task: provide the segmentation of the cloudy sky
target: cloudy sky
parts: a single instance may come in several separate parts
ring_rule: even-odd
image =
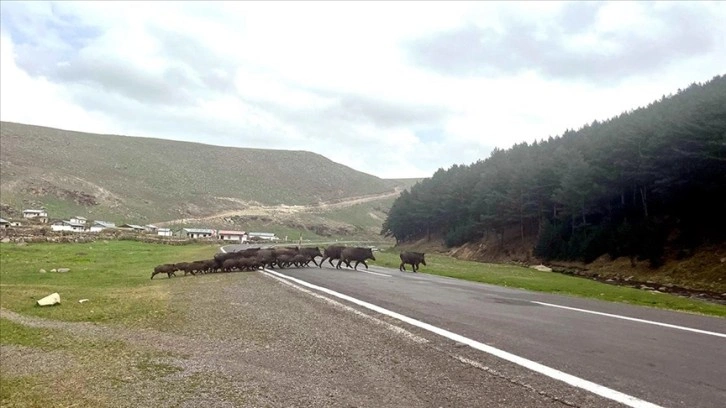
[[[369,2],[61,2],[57,3],[1,1],[0,115],[2,120],[90,132],[173,139],[228,146],[312,151],[361,171],[386,178],[431,176],[435,170],[487,158],[494,147],[507,148],[516,143],[545,139],[618,114],[726,72],[726,2]]]

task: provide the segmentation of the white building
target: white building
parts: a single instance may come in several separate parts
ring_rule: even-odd
[[[91,233],[92,232],[99,232],[105,229],[115,229],[115,223],[102,221],[95,221],[90,228]]]
[[[209,238],[213,237],[216,233],[216,231],[211,229],[186,228],[185,228],[182,228],[182,232],[186,237],[194,239],[199,238]]]
[[[218,230],[218,236],[220,240],[227,241],[232,241],[242,243],[247,241],[247,233],[244,231]]]
[[[60,231],[81,232],[85,232],[85,225],[64,220],[54,222],[51,226],[51,231]]]
[[[272,241],[276,241],[280,239],[273,233],[261,232],[251,232],[249,233],[248,234],[248,239],[260,239]]]
[[[157,231],[157,235],[162,236],[168,236],[168,237],[172,236],[172,230],[169,228],[158,228]]]
[[[46,211],[46,210],[27,209],[23,211],[23,217],[27,219],[37,219],[43,221],[43,222],[47,222],[48,215]]]

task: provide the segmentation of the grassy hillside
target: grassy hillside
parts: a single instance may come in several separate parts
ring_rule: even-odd
[[[311,152],[221,147],[194,143],[148,138],[83,133],[7,122],[0,124],[0,163],[2,204],[15,208],[44,206],[55,219],[81,214],[90,219],[140,223],[198,217],[243,208],[250,203],[300,205],[387,192],[398,186],[407,186],[409,180],[384,180],[352,169]]]

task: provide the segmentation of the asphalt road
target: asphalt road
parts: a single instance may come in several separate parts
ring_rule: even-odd
[[[493,358],[486,346],[515,356],[497,370],[511,370],[513,376],[526,377],[530,383],[550,387],[553,382],[572,388],[574,393],[583,393],[580,381],[606,390],[597,395],[608,397],[614,393],[631,400],[625,405],[636,406],[693,407],[726,407],[726,319],[700,316],[627,305],[517,290],[429,275],[373,266],[367,270],[360,264],[358,272],[348,269],[336,270],[327,264],[322,268],[286,268],[275,272],[311,285],[314,291],[325,292],[322,288],[374,305],[464,338],[456,342],[466,358],[475,361]],[[394,315],[391,322],[421,335],[436,337],[440,332],[396,320]],[[530,369],[531,364],[545,366],[544,372]],[[469,340],[486,348],[465,347]],[[563,383],[560,374],[578,381]],[[554,382],[546,369],[554,369]],[[380,311],[363,310],[374,315]]]

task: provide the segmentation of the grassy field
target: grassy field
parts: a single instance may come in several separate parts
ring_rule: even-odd
[[[655,293],[648,291],[605,284],[588,279],[549,272],[543,272],[528,268],[511,265],[490,264],[460,260],[447,256],[426,253],[427,266],[421,266],[419,272],[502,286],[542,292],[583,297],[609,301],[717,316],[726,317],[726,306],[685,298],[663,293]],[[376,252],[376,265],[398,268],[400,264],[399,251]],[[406,269],[410,271],[410,265],[406,265]]]
[[[22,314],[67,321],[85,321],[147,326],[156,325],[168,319],[166,286],[160,283],[166,276],[157,275],[153,281],[149,280],[153,267],[159,264],[212,258],[218,247],[204,244],[173,246],[157,244],[146,244],[133,241],[98,241],[85,244],[35,244],[20,246],[13,244],[0,244],[0,306]],[[35,301],[54,292],[59,292],[63,307],[37,307]],[[49,272],[55,268],[70,268],[68,273]],[[78,303],[80,299],[90,299],[86,302]],[[48,273],[40,273],[41,268]]]
[[[116,327],[124,334],[138,329],[164,330],[185,325],[184,310],[174,309],[169,292],[176,286],[164,275],[149,279],[153,267],[161,263],[211,258],[218,248],[207,244],[176,246],[140,243],[135,241],[99,241],[88,244],[0,244],[0,304],[2,308],[28,316],[40,317],[51,321],[99,323],[103,327]],[[64,329],[40,328],[3,318],[0,322],[0,342],[3,346],[2,380],[0,384],[0,407],[78,406],[113,407],[122,403],[115,390],[132,383],[152,393],[171,374],[181,369],[165,361],[184,358],[173,350],[162,351],[130,343],[126,340],[82,335]],[[201,382],[193,379],[165,385],[165,395],[194,392]],[[35,300],[57,291],[61,297],[61,306],[38,307]],[[60,273],[49,271],[61,267],[69,268],[70,272]],[[135,406],[130,401],[124,401],[126,406]],[[90,299],[82,304],[79,299]],[[27,367],[21,364],[28,360]]]

